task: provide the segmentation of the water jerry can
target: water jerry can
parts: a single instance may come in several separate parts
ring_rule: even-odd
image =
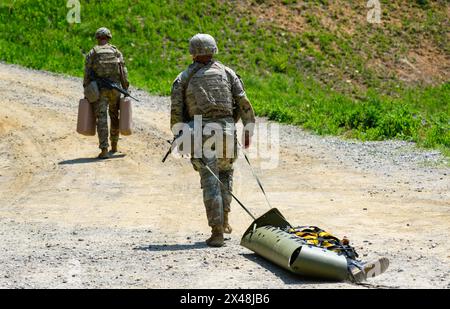
[[[87,136],[94,136],[96,133],[96,121],[92,104],[86,99],[81,99],[79,102],[78,114],[77,125],[77,129],[76,131],[80,134]]]
[[[125,97],[126,98],[121,98],[120,103],[120,109],[119,126],[120,134],[127,136],[132,134],[132,107],[131,102],[129,98]]]

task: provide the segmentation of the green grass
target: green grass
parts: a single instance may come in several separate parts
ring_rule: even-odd
[[[384,63],[391,62],[415,48],[420,40],[426,39],[434,44],[443,54],[450,52],[447,36],[446,1],[424,1],[410,2],[399,11],[391,1],[382,1],[383,18],[388,18],[391,11],[400,12],[398,17],[402,22],[402,26],[387,22],[384,26],[372,26],[365,23],[354,25],[354,34],[350,35],[339,28],[351,25],[351,20],[338,12],[334,13],[339,29],[332,31],[323,23],[320,8],[328,8],[329,1],[304,1],[305,31],[293,34],[273,24],[261,23],[250,13],[237,11],[228,1],[139,1],[135,0],[81,1],[81,24],[68,24],[65,18],[68,11],[63,0],[5,0],[0,3],[0,60],[33,68],[81,76],[84,56],[95,43],[93,32],[101,26],[106,26],[113,31],[113,43],[119,47],[125,56],[132,84],[156,94],[168,95],[173,78],[192,61],[187,51],[189,37],[198,32],[208,32],[217,38],[220,52],[218,58],[243,76],[249,96],[258,114],[282,122],[300,125],[319,134],[330,134],[369,140],[380,140],[394,138],[413,141],[424,147],[438,148],[448,155],[450,151],[449,115],[450,89],[449,83],[426,87],[400,82],[392,71],[375,69],[367,65],[368,60],[377,59]],[[287,0],[283,4],[289,8],[299,1]],[[355,4],[355,9],[364,9],[364,4]],[[255,2],[264,4],[268,1],[260,0]]]

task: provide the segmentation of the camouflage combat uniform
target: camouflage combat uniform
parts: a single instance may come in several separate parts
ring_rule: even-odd
[[[91,72],[94,72],[96,76],[110,79],[111,81],[119,83],[126,89],[129,87],[128,76],[123,57],[120,51],[114,46],[110,44],[96,46],[90,51],[86,57],[83,86],[86,87],[91,81]],[[100,88],[100,97],[98,101],[93,103],[94,110],[97,121],[97,129],[100,149],[108,148],[108,133],[107,112],[109,109],[109,114],[111,121],[110,138],[112,142],[118,142],[119,136],[119,111],[120,93],[113,89],[105,89]]]
[[[241,118],[244,125],[254,124],[255,120],[253,109],[246,96],[242,82],[234,71],[217,61],[213,60],[207,64],[195,62],[177,77],[172,87],[171,100],[171,127],[178,123],[193,121],[194,115],[202,115],[203,126],[212,123],[220,124],[224,134],[223,148],[215,151],[222,151],[223,156],[209,158],[205,157],[191,159],[194,169],[199,172],[203,191],[203,198],[209,225],[212,227],[223,224],[223,212],[229,212],[232,196],[227,190],[232,190],[233,176],[233,164],[237,157],[237,146],[235,122]],[[220,185],[216,178],[202,165],[206,163],[225,185],[226,189]],[[210,137],[203,135],[203,143]],[[233,147],[234,151],[227,151],[226,147]]]

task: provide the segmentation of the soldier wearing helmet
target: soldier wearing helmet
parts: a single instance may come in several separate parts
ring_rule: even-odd
[[[218,51],[217,44],[213,37],[207,34],[198,34],[190,39],[189,50],[194,62],[174,80],[171,93],[171,125],[173,132],[177,135],[176,128],[179,123],[192,123],[194,119],[201,115],[202,123],[202,149],[211,136],[204,128],[213,125],[217,130],[218,126],[223,136],[222,143],[215,141],[214,146],[214,155],[208,155],[201,153],[200,157],[195,156],[191,159],[194,169],[199,172],[208,222],[212,230],[212,236],[205,242],[210,246],[221,247],[224,243],[223,233],[231,233],[232,229],[229,223],[230,206],[232,198],[233,164],[237,157],[237,144],[235,124],[241,118],[245,128],[242,141],[246,149],[250,146],[255,120],[253,108],[246,95],[242,81],[234,71],[212,58]],[[211,172],[215,174],[220,180],[218,181]]]
[[[108,139],[108,130],[107,115],[108,109],[111,122],[110,134],[111,146],[111,154],[118,151],[117,146],[119,138],[119,111],[120,93],[115,89],[98,88],[95,78],[105,78],[117,83],[120,83],[124,89],[128,89],[129,85],[127,71],[122,54],[117,48],[108,42],[112,39],[112,35],[109,29],[102,27],[97,30],[95,34],[97,45],[86,55],[83,85],[85,89],[85,95],[93,105],[96,118],[97,118],[97,130],[101,152],[98,158],[109,158],[108,150],[109,146]],[[93,92],[93,88],[97,95],[86,95]]]

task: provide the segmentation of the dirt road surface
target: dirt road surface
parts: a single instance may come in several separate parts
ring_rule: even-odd
[[[316,281],[296,277],[262,259],[239,245],[240,238],[252,220],[233,202],[231,220],[234,230],[224,248],[208,248],[203,244],[209,233],[199,185],[199,178],[187,160],[170,157],[166,164],[160,163],[168,145],[165,139],[169,139],[169,98],[151,96],[139,89],[132,92],[142,100],[134,105],[135,134],[121,139],[119,146],[122,152],[110,160],[100,161],[95,159],[98,152],[96,137],[84,137],[75,132],[78,101],[83,92],[80,79],[0,64],[0,288],[334,288],[352,288],[353,284]],[[291,126],[281,126],[279,163],[276,169],[260,169],[260,160],[254,159],[256,173],[261,177],[271,202],[293,225],[316,225],[326,229],[340,237],[347,236],[364,259],[380,256],[387,256],[392,264],[385,274],[369,281],[375,287],[450,288],[450,247],[448,239],[450,227],[450,170],[445,160],[438,152],[417,150],[411,143],[394,141],[363,143],[330,137],[318,137]],[[235,194],[258,216],[269,209],[245,161],[241,157],[236,164]]]

